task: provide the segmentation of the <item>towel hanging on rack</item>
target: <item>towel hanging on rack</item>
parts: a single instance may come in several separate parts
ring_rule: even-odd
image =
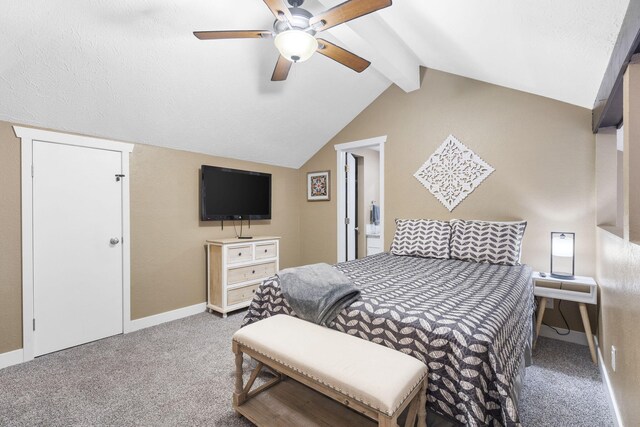
[[[379,225],[380,223],[380,207],[373,202],[371,203],[370,214],[370,223],[375,225]]]

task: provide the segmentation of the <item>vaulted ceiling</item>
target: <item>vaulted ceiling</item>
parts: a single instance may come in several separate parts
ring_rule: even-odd
[[[262,0],[141,0],[135,1],[5,0],[0,18],[0,119],[31,125],[298,168],[393,83],[407,91],[418,90],[420,65],[591,108],[630,0],[487,0],[482,2],[463,0],[396,0],[391,7],[327,31],[322,36],[373,62],[371,67],[359,75],[321,55],[294,66],[286,82],[269,81],[278,53],[270,39],[201,41],[192,36],[192,30],[241,29],[271,29],[274,18]],[[313,14],[339,4],[340,0],[307,0],[303,6]]]

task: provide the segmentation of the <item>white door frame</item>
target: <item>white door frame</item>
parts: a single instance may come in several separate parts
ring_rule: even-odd
[[[374,147],[379,148],[380,156],[379,176],[380,182],[380,232],[383,248],[385,247],[384,220],[384,150],[387,139],[386,135],[377,137],[335,145],[335,149],[337,153],[337,178],[336,176],[337,199],[337,262],[344,262],[346,258],[345,241],[346,243],[346,231],[344,225],[344,219],[346,215],[346,209],[344,197],[344,189],[345,173],[344,168],[346,156],[346,152],[356,149]]]
[[[346,224],[346,253],[345,260],[352,260],[357,259],[357,244],[358,238],[356,228],[356,224],[358,220],[358,211],[357,170],[357,161],[355,155],[348,151],[345,154],[346,160],[345,164],[349,172],[346,176],[347,197],[343,198],[346,202],[345,218],[349,218],[349,224]],[[364,224],[359,224],[361,228]],[[358,196],[363,197],[363,195]]]
[[[120,152],[122,156],[122,172],[125,176],[122,187],[122,243],[123,265],[122,271],[123,293],[123,328],[125,333],[131,329],[130,302],[130,232],[129,175],[129,154],[134,148],[133,144],[109,140],[16,126],[13,126],[16,136],[21,138],[21,195],[22,217],[22,302],[23,324],[23,362],[34,359],[34,336],[32,323],[34,314],[33,243],[33,204],[32,169],[33,141],[47,142]]]

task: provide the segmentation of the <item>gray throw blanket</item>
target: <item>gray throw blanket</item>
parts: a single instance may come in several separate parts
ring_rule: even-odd
[[[284,269],[278,273],[281,289],[287,301],[298,317],[311,322],[325,326],[329,326],[339,313],[339,312],[360,298],[360,292],[342,272],[325,263],[318,263],[294,268]]]

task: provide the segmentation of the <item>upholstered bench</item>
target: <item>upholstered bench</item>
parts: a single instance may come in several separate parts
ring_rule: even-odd
[[[416,422],[421,427],[426,426],[426,406],[427,366],[415,358],[383,346],[287,315],[277,315],[244,327],[234,334],[232,344],[235,355],[236,371],[233,408],[258,426],[307,425],[368,425],[397,426],[399,416],[409,405],[404,426],[414,426]],[[243,352],[258,362],[245,385],[243,381]],[[275,373],[276,377],[251,390],[256,379],[263,368],[267,368]]]

